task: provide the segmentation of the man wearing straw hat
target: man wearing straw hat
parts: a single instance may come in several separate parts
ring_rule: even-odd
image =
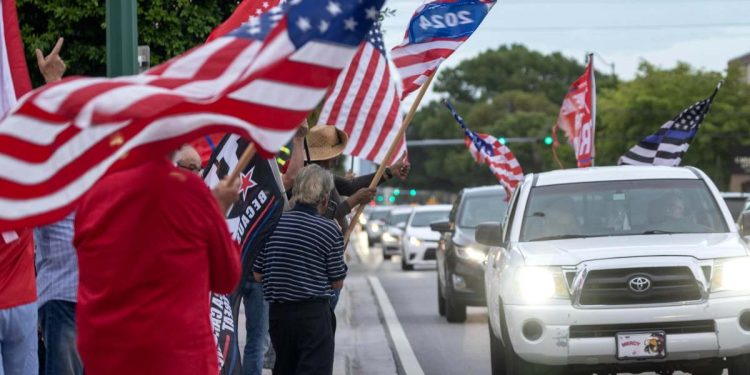
[[[335,188],[331,194],[328,216],[336,219],[342,227],[342,232],[346,232],[348,225],[346,218],[353,208],[361,204],[366,204],[371,201],[376,193],[376,189],[370,189],[369,186],[375,174],[374,173],[353,178],[334,176]],[[346,147],[348,139],[347,134],[334,126],[326,125],[316,125],[310,129],[306,138],[307,142],[306,157],[308,163],[315,163],[326,169],[333,169],[337,164],[340,156]],[[397,176],[403,180],[408,176],[410,166],[404,157],[386,169],[378,185]],[[349,197],[343,200],[342,196]]]

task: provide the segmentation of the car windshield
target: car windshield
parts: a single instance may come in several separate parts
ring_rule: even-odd
[[[390,211],[388,210],[375,210],[377,211],[372,211],[370,215],[369,220],[383,220],[388,217],[388,215]]]
[[[698,233],[712,233],[727,232],[728,228],[717,204],[704,182],[700,180],[631,180],[582,183],[535,187],[530,193],[523,219],[520,241],[534,241],[552,239],[649,234]]]
[[[447,221],[449,212],[448,209],[444,211],[439,211],[417,212],[415,213],[410,225],[413,227],[426,227],[430,225],[430,223],[438,221]]]
[[[492,222],[499,223],[503,221],[507,206],[505,199],[506,195],[503,193],[495,195],[488,195],[482,196],[466,197],[460,211],[457,227],[466,228],[474,228],[481,223]]]
[[[394,214],[390,215],[387,219],[386,224],[390,226],[395,226],[401,223],[405,223],[408,218],[410,214],[411,213],[406,213]]]

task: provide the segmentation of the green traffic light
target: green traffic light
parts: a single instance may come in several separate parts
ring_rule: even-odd
[[[395,202],[396,199],[395,196],[390,196],[389,199],[390,202]]]
[[[400,189],[397,188],[393,190],[393,195],[396,196],[400,195]]]
[[[384,201],[384,197],[382,195],[378,195],[377,197],[377,201],[379,202],[383,202]]]
[[[546,136],[544,139],[544,144],[548,146],[553,144],[553,138],[550,136]]]
[[[416,189],[411,189],[410,192],[410,196],[416,196],[417,192]]]
[[[506,145],[507,141],[505,137],[500,137],[498,140],[502,145]]]

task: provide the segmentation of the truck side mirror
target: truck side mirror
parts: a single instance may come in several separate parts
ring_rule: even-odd
[[[475,236],[475,240],[479,243],[488,246],[494,247],[502,245],[502,225],[498,223],[484,223],[478,225],[476,229]]]

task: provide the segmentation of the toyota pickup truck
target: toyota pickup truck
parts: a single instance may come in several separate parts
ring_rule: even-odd
[[[655,371],[660,374],[682,371],[694,374],[720,374],[727,368],[730,375],[750,375],[750,250],[742,240],[716,185],[701,171],[691,167],[619,166],[556,171],[528,175],[512,196],[503,223],[486,223],[478,226],[475,236],[477,241],[490,247],[485,263],[485,286],[488,310],[492,374],[617,373]]]

